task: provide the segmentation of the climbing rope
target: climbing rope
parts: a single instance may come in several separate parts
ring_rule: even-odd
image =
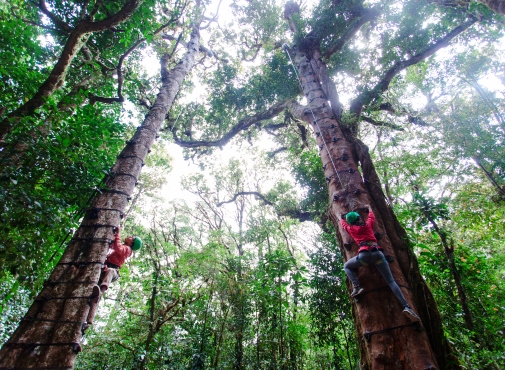
[[[130,145],[137,144],[137,143],[143,146],[147,149],[147,153],[150,153],[151,151],[149,147],[140,141],[139,140],[135,140],[131,139],[133,140],[128,140],[126,141],[126,145]]]
[[[116,157],[119,159],[125,159],[132,158],[139,159],[141,162],[141,166],[144,166],[145,164],[142,158],[136,155],[129,155],[121,154]]]
[[[325,149],[329,157],[334,170],[342,189],[344,189],[344,187],[339,174],[337,170],[336,165],[327,145],[323,137],[321,137],[323,142],[323,146]],[[289,48],[287,44],[283,44],[282,47],[288,56],[298,81],[303,92],[303,86],[300,77],[296,68],[292,60],[289,52]],[[317,136],[321,135],[321,129],[313,111],[311,104],[314,99],[309,100],[308,106],[312,115],[313,123],[317,127],[318,131],[316,134]],[[319,87],[318,89],[312,90],[307,93],[318,90],[323,90]],[[335,159],[343,159],[341,157]],[[326,127],[325,130],[326,130],[330,127]],[[321,146],[318,147],[322,150]],[[337,140],[340,138],[336,138]]]
[[[177,122],[178,122],[180,116],[181,116],[183,109],[181,109],[172,127],[171,131],[173,134],[173,131]]]
[[[73,351],[78,354],[82,350],[80,344],[76,342],[70,342],[48,343],[42,343],[36,342],[34,343],[18,342],[16,343],[5,343],[4,346],[9,347],[17,348],[21,348],[24,350],[28,352],[32,352],[36,347],[43,346],[71,346]]]
[[[371,342],[372,336],[378,334],[398,329],[412,326],[417,330],[423,330],[419,321],[415,321],[417,322],[412,322],[410,323],[397,326],[383,329],[371,332],[367,331],[364,332],[364,336],[367,342]]]
[[[353,169],[341,171],[337,171],[336,167],[335,162],[329,151],[327,144],[322,136],[323,141],[323,145],[319,145],[319,150],[325,149],[329,157],[335,173],[328,177],[327,178],[327,182],[332,180],[330,179],[336,175],[341,186],[343,190],[344,187],[339,174],[345,172],[353,173],[355,171]],[[330,129],[336,128],[336,124],[332,124],[329,126],[321,128],[316,118],[312,108],[311,104],[314,99],[310,99],[308,105],[313,119],[313,123],[317,126],[318,132],[316,132],[316,136],[320,136],[323,131]],[[299,83],[303,92],[303,86],[300,77],[289,52],[289,47],[287,44],[283,44],[282,47],[287,54],[296,76]],[[371,184],[377,187],[383,191],[381,187],[372,182],[367,179],[363,178],[363,181]],[[392,209],[392,207],[388,200],[386,196],[382,192],[382,195],[390,209]],[[346,161],[348,158],[345,154],[344,156],[335,159]],[[339,197],[351,193],[358,195],[355,191],[347,192],[344,194],[339,195]],[[341,138],[333,137],[332,142],[338,141]],[[305,94],[318,90],[322,90],[321,88],[317,88]],[[323,165],[323,169],[326,170],[327,163]]]

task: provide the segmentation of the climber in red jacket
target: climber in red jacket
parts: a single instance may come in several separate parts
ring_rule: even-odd
[[[142,241],[139,237],[130,236],[126,237],[123,244],[120,239],[119,228],[117,228],[114,241],[111,243],[110,247],[111,251],[107,257],[99,279],[98,284],[94,286],[90,299],[90,309],[87,320],[88,325],[92,324],[98,304],[100,300],[102,293],[106,291],[109,287],[110,283],[119,279],[119,273],[118,271],[126,260],[128,258],[132,255],[133,251],[141,249]]]
[[[367,265],[374,265],[378,270],[392,291],[403,307],[403,314],[413,321],[420,321],[418,315],[411,309],[399,287],[392,275],[391,271],[383,253],[383,249],[379,246],[373,231],[373,227],[375,222],[375,216],[370,205],[366,205],[369,211],[367,219],[365,223],[361,222],[360,215],[356,212],[350,212],[345,215],[345,219],[340,214],[342,228],[347,231],[359,246],[358,255],[348,260],[344,265],[344,270],[347,275],[353,284],[354,289],[350,297],[356,297],[364,291],[357,278],[354,270]]]

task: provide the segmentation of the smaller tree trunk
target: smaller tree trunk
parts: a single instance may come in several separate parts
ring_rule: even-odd
[[[447,260],[449,267],[449,269],[453,277],[461,306],[462,307],[465,324],[468,330],[473,331],[474,325],[472,316],[471,311],[469,307],[466,293],[463,287],[460,275],[455,263],[454,254],[454,246],[449,245],[445,231],[441,229],[436,222],[428,213],[423,211],[424,215],[428,219],[435,231],[440,237]]]

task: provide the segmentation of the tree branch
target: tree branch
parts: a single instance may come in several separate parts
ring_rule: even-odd
[[[213,57],[217,60],[226,63],[228,62],[228,59],[219,57],[217,53],[216,53],[210,49],[202,45],[199,46],[199,51],[203,53],[208,57]],[[186,48],[188,48],[188,44],[184,42],[180,41],[180,35],[177,39],[174,35],[166,34],[162,34],[161,37],[166,40],[172,41],[176,41],[181,44]]]
[[[118,12],[109,17],[97,22],[92,22],[84,21],[85,27],[85,32],[89,33],[94,32],[102,31],[108,29],[117,25],[125,21],[135,12],[142,2],[142,0],[131,0],[124,5]]]
[[[419,126],[428,126],[428,124],[421,118],[417,116],[415,116],[411,114],[404,108],[399,111],[401,112],[397,112],[393,106],[388,102],[379,105],[378,110],[382,110],[387,112],[393,115],[402,114],[406,114],[409,122]],[[364,120],[366,120],[366,117],[363,117]],[[373,122],[367,121],[368,122],[372,123]]]
[[[352,102],[350,110],[359,119],[363,106],[368,104],[379,97],[381,93],[387,90],[392,79],[403,70],[410,66],[420,62],[431,56],[441,49],[448,46],[450,41],[460,34],[462,33],[479,20],[472,15],[468,21],[458,26],[442,38],[432,45],[428,47],[422,52],[414,56],[407,60],[396,62],[385,74],[381,80],[372,90],[368,90],[362,93]]]
[[[67,33],[72,31],[72,28],[66,23],[61,19],[58,17],[53,13],[47,9],[47,5],[45,1],[46,0],[40,0],[38,4],[38,6],[42,13],[48,17],[56,26],[62,30],[66,31]]]
[[[58,35],[64,36],[68,35],[68,33],[59,29],[58,29],[40,24],[36,22],[26,19],[23,18],[22,21],[26,23],[49,31],[55,34],[60,34]]]
[[[114,69],[117,71],[118,81],[117,93],[118,97],[113,98],[101,97],[94,95],[90,95],[90,104],[92,105],[98,102],[109,104],[117,103],[123,103],[125,100],[122,94],[122,88],[124,81],[123,73],[122,68],[124,61],[134,50],[146,40],[145,38],[136,41],[125,53],[120,56],[117,67]],[[165,54],[161,59],[161,72],[162,76],[167,73],[169,55],[168,60]],[[158,28],[153,34],[155,36],[161,32],[174,21],[171,20]]]
[[[273,151],[268,153],[268,157],[271,158],[275,157],[275,155],[276,155],[287,150],[289,148],[285,147],[280,147],[282,148],[279,148]]]
[[[403,131],[405,130],[402,127],[395,124],[381,121],[377,121],[369,117],[363,116],[362,114],[361,119],[364,121],[370,123],[375,126],[382,127],[389,127],[396,130]]]
[[[176,131],[174,129],[173,132],[174,140],[176,144],[182,147],[188,148],[211,147],[221,147],[225,145],[240,132],[246,130],[256,123],[276,116],[286,108],[293,101],[289,100],[276,104],[267,110],[256,115],[242,119],[236,125],[231,128],[229,132],[223,135],[220,139],[211,141],[184,141],[179,139],[176,135]]]
[[[505,198],[505,188],[499,185],[498,183],[492,174],[486,169],[477,156],[473,156],[472,158],[474,161],[478,166],[484,173],[493,186],[500,196],[501,197]]]
[[[235,194],[233,198],[230,200],[221,202],[216,205],[219,207],[223,205],[223,204],[230,203],[234,202],[239,196],[244,195],[254,195],[262,200],[265,204],[270,205],[274,205],[273,203],[267,200],[265,196],[258,192],[254,192],[244,191],[243,192],[239,192]]]
[[[346,30],[340,39],[336,42],[328,49],[324,55],[324,59],[328,60],[332,55],[341,50],[348,41],[355,36],[355,35],[361,28],[365,24],[373,20],[378,17],[379,13],[376,9],[363,9],[362,16],[359,18],[352,24]]]
[[[309,221],[313,221],[314,219],[314,214],[310,212],[297,210],[293,209],[289,209],[289,210],[278,211],[279,215],[288,217],[292,219],[296,219],[300,221],[301,222]]]
[[[112,341],[108,343],[119,345],[118,346],[122,347],[127,350],[133,353],[134,353],[137,351],[125,345],[118,341]]]

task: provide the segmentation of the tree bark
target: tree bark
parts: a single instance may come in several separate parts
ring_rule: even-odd
[[[308,123],[313,127],[329,188],[330,200],[330,215],[341,242],[351,239],[341,227],[337,214],[354,210],[367,204],[371,205],[377,218],[376,230],[383,234],[380,244],[386,254],[395,256],[398,263],[391,264],[391,271],[411,307],[422,316],[424,330],[419,331],[407,318],[401,315],[402,307],[374,267],[364,267],[359,269],[358,276],[366,292],[360,300],[359,304],[354,303],[353,312],[361,355],[361,369],[459,369],[458,363],[444,339],[441,319],[435,302],[419,271],[416,258],[409,246],[405,232],[396,219],[393,212],[387,205],[367,148],[350,134],[344,134],[340,122],[328,104],[328,99],[323,90],[319,71],[325,69],[318,48],[313,46],[308,50],[294,46],[290,53],[301,80],[303,91],[307,98],[309,105],[308,109],[294,109],[293,114]],[[357,254],[357,246],[353,242],[351,251],[344,249],[340,244],[345,261]]]
[[[184,79],[193,66],[199,47],[200,38],[197,25],[191,34],[190,47],[182,60],[168,72],[166,58],[162,58],[162,84],[156,100],[142,124],[118,157],[110,176],[106,179],[105,186],[94,199],[79,228],[74,235],[64,254],[22,321],[7,343],[0,349],[0,363],[3,368],[34,368],[69,369],[73,368],[76,356],[81,349],[80,342],[89,309],[88,299],[93,287],[97,282],[113,236],[113,228],[119,225],[120,219],[125,210],[147,155],[170,109]]]

